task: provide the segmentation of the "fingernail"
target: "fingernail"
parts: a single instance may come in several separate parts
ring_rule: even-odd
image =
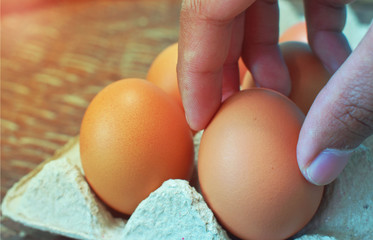
[[[325,185],[330,183],[337,178],[342,171],[346,165],[353,151],[351,150],[326,149],[321,152],[303,172],[307,180],[316,185]]]
[[[200,130],[199,129],[195,129],[192,121],[190,121],[190,116],[189,115],[185,113],[185,117],[188,124],[191,130],[196,132]]]
[[[188,115],[185,111],[185,118],[190,128],[193,129],[191,125],[191,123],[189,119]]]

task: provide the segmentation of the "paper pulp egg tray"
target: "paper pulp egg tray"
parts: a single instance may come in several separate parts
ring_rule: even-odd
[[[199,191],[197,176],[189,182],[182,180],[169,180],[143,200],[129,218],[116,215],[98,199],[87,183],[81,166],[79,148],[79,136],[70,141],[51,158],[41,164],[29,174],[25,176],[8,191],[2,203],[2,210],[4,215],[27,226],[78,239],[236,239],[221,227],[208,207]],[[308,225],[297,234],[293,239],[306,240],[314,240],[373,239],[373,137],[370,137],[356,149],[343,173],[331,184],[326,187],[323,199],[315,216]],[[197,133],[194,139],[197,154],[201,133]]]

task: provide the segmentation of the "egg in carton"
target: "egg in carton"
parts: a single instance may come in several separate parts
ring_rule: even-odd
[[[119,217],[101,201],[90,188],[85,178],[80,159],[79,135],[72,139],[50,159],[41,164],[12,187],[7,193],[2,204],[2,211],[4,215],[27,226],[78,239],[149,239],[162,236],[174,237],[175,235],[182,236],[186,239],[197,239],[205,234],[207,239],[229,239],[227,234],[215,219],[212,212],[207,206],[200,194],[184,180],[168,180],[139,205],[137,209],[128,220],[124,217]],[[201,133],[195,136],[195,149],[198,150]],[[195,174],[191,182],[197,183]]]
[[[87,183],[80,163],[79,144],[79,137],[75,137],[51,158],[43,163],[13,186],[8,192],[3,201],[2,210],[4,215],[16,221],[31,227],[78,239],[235,239],[222,228],[205,202],[201,194],[185,180],[168,180],[147,198],[141,202],[129,219],[116,216],[98,199]],[[331,184],[326,187],[323,199],[318,211],[310,223],[296,235],[295,239],[303,240],[330,239],[369,239],[373,237],[373,192],[371,185],[373,178],[373,139],[372,136],[356,149],[343,173]],[[202,132],[195,135],[195,147],[197,152]],[[197,182],[195,176],[193,182]]]

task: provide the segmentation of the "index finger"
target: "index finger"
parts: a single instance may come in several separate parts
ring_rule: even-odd
[[[222,85],[223,71],[222,67],[228,55],[231,41],[233,23],[236,17],[251,5],[256,0],[184,0],[180,14],[180,32],[178,62],[178,72],[179,86],[187,119],[189,124],[193,129],[198,130],[203,129],[208,123],[220,105],[222,96]]]

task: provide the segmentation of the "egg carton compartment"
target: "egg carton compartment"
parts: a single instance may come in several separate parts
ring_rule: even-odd
[[[190,186],[198,182],[196,173],[190,183],[184,180],[169,180],[143,200],[129,218],[114,213],[98,199],[87,183],[80,163],[79,140],[78,135],[51,158],[43,163],[30,173],[24,177],[9,190],[3,201],[2,210],[4,215],[16,221],[31,227],[78,239],[237,239],[222,228],[207,205],[199,191],[198,185]],[[294,239],[308,240],[317,239],[371,239],[373,235],[373,190],[371,184],[373,180],[373,139],[372,136],[355,150],[346,168],[336,181],[326,187],[323,199],[315,216],[309,224],[296,235]],[[202,133],[200,132],[194,137],[196,154]]]

